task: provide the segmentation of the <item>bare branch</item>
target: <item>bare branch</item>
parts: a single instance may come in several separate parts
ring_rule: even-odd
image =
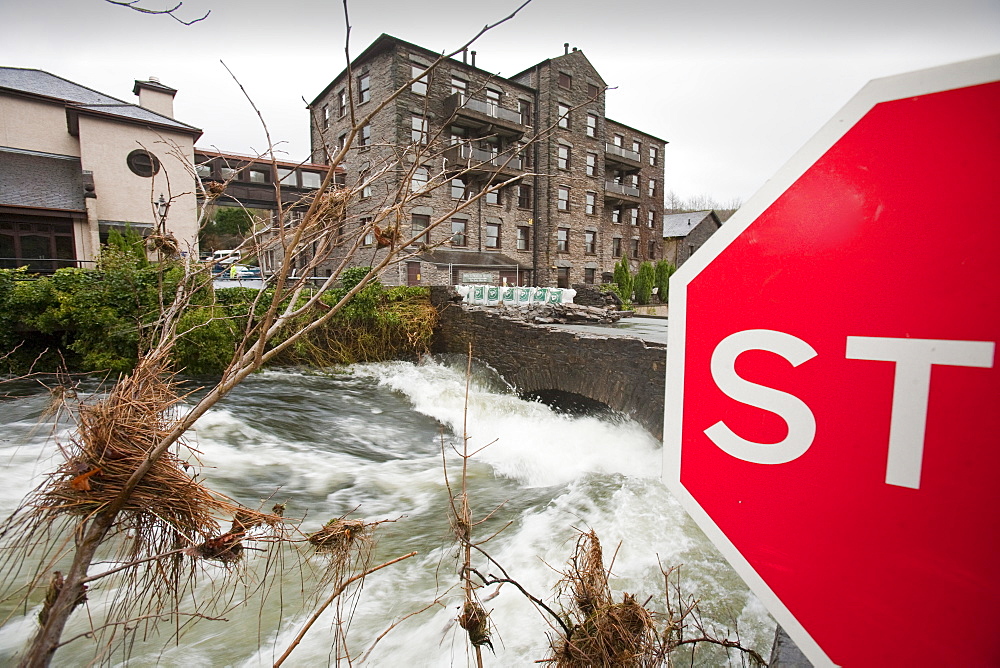
[[[151,9],[142,7],[138,4],[141,0],[104,0],[110,4],[127,8],[140,13],[154,15],[167,15],[184,26],[189,26],[204,20],[210,15],[211,10],[207,11],[203,16],[190,20],[185,20],[177,16],[176,12],[183,6],[183,2],[179,2],[173,7],[166,9]]]

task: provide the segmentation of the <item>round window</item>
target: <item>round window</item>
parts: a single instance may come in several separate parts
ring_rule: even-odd
[[[128,154],[126,161],[129,168],[133,173],[141,177],[151,177],[159,172],[160,166],[159,160],[152,154],[145,150],[137,149]]]

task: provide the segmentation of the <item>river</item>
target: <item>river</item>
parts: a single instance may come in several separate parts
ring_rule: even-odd
[[[419,365],[401,362],[355,366],[336,374],[267,371],[253,376],[199,421],[192,444],[199,451],[206,483],[246,504],[287,502],[286,516],[303,517],[306,531],[351,511],[364,520],[396,520],[379,526],[375,562],[416,550],[420,554],[369,577],[359,596],[344,601],[343,615],[350,618],[347,647],[356,658],[393,622],[441,597],[441,604],[407,619],[382,638],[367,656],[367,666],[465,666],[469,660],[463,631],[454,621],[458,610],[456,550],[450,537],[441,450],[460,444],[466,402],[463,362],[431,359]],[[511,523],[484,547],[526,590],[551,603],[559,573],[572,553],[578,529],[595,529],[605,547],[606,561],[615,553],[612,586],[618,597],[625,591],[663,601],[663,578],[659,566],[682,565],[684,591],[701,599],[707,623],[718,628],[738,628],[742,641],[767,657],[775,623],[660,482],[661,445],[635,423],[612,416],[570,416],[518,398],[487,368],[474,372],[467,415],[470,450],[482,449],[470,465],[469,478],[474,515],[481,518],[503,503],[493,518],[475,531],[482,538]],[[172,641],[171,630],[139,638],[128,655],[111,655],[109,663],[133,666],[269,666],[295,636],[315,599],[299,593],[310,569],[287,557],[284,575],[262,606],[250,583],[231,594],[236,605],[224,615],[229,621],[202,621],[186,630],[180,643]],[[55,461],[52,427],[41,416],[47,400],[38,395],[0,403],[0,457],[4,467],[0,509],[7,515]],[[495,657],[486,649],[486,666],[529,666],[546,656],[549,622],[512,586],[481,591],[494,628]],[[285,666],[336,665],[330,613],[316,624]],[[0,664],[9,663],[30,632],[36,610],[16,610],[2,608],[10,616],[0,631]],[[59,650],[54,665],[82,665],[94,658],[95,645],[84,638]],[[739,654],[699,647],[694,658],[695,666],[740,665]],[[86,630],[79,612],[64,637]],[[100,593],[95,591],[88,606],[100,607]],[[211,580],[219,569],[208,566],[205,575]]]

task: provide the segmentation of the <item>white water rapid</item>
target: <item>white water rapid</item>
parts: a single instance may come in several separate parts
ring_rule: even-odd
[[[476,519],[504,504],[491,520],[474,531],[481,539],[510,524],[484,547],[526,590],[552,604],[555,584],[574,547],[578,529],[594,529],[603,541],[606,562],[614,556],[612,587],[618,599],[625,591],[661,602],[664,595],[660,566],[683,565],[683,590],[700,598],[707,621],[718,629],[739,628],[741,640],[767,657],[775,623],[660,482],[660,444],[632,421],[564,415],[512,395],[494,376],[481,370],[474,374],[466,408],[464,368],[438,360],[416,365],[403,362],[354,366],[344,373],[324,375],[272,370],[252,377],[200,421],[191,444],[200,451],[206,483],[250,506],[287,500],[289,517],[306,517],[302,527],[308,532],[349,511],[366,520],[395,519],[379,528],[375,563],[415,550],[420,554],[368,577],[360,597],[344,601],[343,614],[349,617],[348,649],[357,659],[388,626],[443,595],[442,604],[401,622],[374,646],[363,665],[421,667],[471,665],[463,630],[454,622],[460,603],[456,554],[447,517],[447,493],[442,472],[441,443],[444,438],[453,482],[459,461],[450,448],[461,443],[463,420],[467,420],[470,450],[484,449],[476,455],[469,471],[470,494]],[[173,626],[138,639],[127,655],[118,652],[105,660],[116,666],[270,666],[299,630],[314,601],[302,602],[303,570],[287,557],[281,587],[271,590],[263,606],[249,585],[232,593],[233,602],[249,600],[222,615],[230,621],[202,621],[185,630],[179,643],[172,639]],[[50,424],[40,418],[46,399],[39,395],[0,404],[0,461],[3,467],[0,509],[5,516],[56,462]],[[485,650],[486,666],[530,666],[546,656],[550,623],[513,586],[481,591],[493,626],[495,655]],[[337,666],[331,610],[310,631],[285,666]],[[0,665],[11,663],[33,627],[36,610],[5,607],[0,632]],[[84,665],[95,657],[95,643],[81,638],[58,651],[54,665]],[[695,666],[740,665],[740,655],[706,647],[695,652]],[[64,638],[86,631],[85,613],[78,611]],[[101,608],[101,595],[95,590],[87,606]],[[482,572],[499,572],[479,558]]]

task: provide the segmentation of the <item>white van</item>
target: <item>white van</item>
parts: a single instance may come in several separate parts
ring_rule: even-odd
[[[242,257],[241,251],[237,250],[216,250],[209,259],[210,262],[217,263],[221,265],[229,265],[239,261]]]

